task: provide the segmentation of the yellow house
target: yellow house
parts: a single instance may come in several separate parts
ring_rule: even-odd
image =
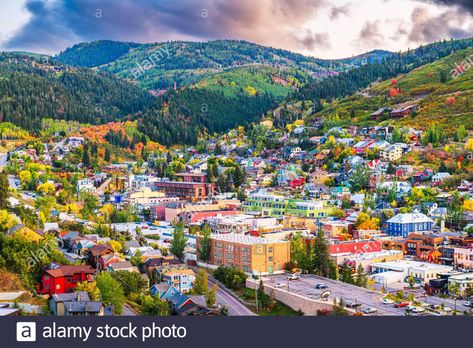
[[[22,224],[18,224],[9,229],[8,234],[11,235],[19,235],[23,237],[25,239],[29,241],[36,242],[44,239],[44,236],[38,232],[37,232]]]

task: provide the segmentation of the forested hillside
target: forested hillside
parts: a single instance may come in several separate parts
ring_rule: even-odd
[[[155,107],[143,113],[136,115],[139,120],[138,129],[152,139],[164,145],[181,144],[196,144],[199,132],[206,130],[211,133],[225,131],[238,125],[244,125],[259,120],[267,110],[274,108],[277,104],[275,99],[270,94],[261,94],[253,96],[247,95],[240,95],[228,98],[219,92],[196,88],[179,91],[173,91],[159,98]]]
[[[126,48],[120,45],[115,48],[112,43],[99,41],[86,44],[79,44],[58,55],[56,59],[67,64],[83,66],[82,62],[87,61],[89,67],[94,66],[99,67],[100,70],[112,73],[119,77],[138,81],[145,89],[163,89],[171,87],[176,83],[178,87],[196,83],[205,78],[221,72],[225,69],[254,65],[273,67],[280,69],[292,68],[308,74],[315,72],[328,70],[342,71],[350,67],[355,61],[346,62],[342,60],[324,60],[306,56],[288,51],[259,45],[245,41],[233,40],[218,40],[206,42],[188,42],[180,41],[139,45],[125,52]],[[120,54],[118,58],[103,65],[105,60],[109,59],[109,44]]]
[[[85,43],[80,43],[73,46],[60,53],[54,60],[61,63],[77,67],[96,67],[113,61],[128,52],[133,48],[139,46],[139,44],[133,43],[104,40]]]
[[[321,111],[311,115],[309,119],[321,117],[326,121],[328,127],[335,126],[347,126],[354,123],[361,125],[385,124],[411,126],[423,129],[435,126],[441,126],[444,133],[453,134],[458,127],[462,125],[466,128],[472,129],[473,109],[473,69],[468,69],[457,75],[454,71],[458,65],[473,56],[473,47],[457,51],[445,57],[405,73],[375,84],[359,93],[334,100],[324,105]],[[387,112],[379,118],[373,119],[371,113],[382,107],[393,108],[414,103],[419,106],[418,110],[408,116],[398,119],[392,119]]]
[[[321,81],[314,80],[305,85],[296,93],[292,94],[291,99],[296,100],[313,100],[316,105],[316,111],[320,106],[320,99],[330,100],[341,97],[350,95],[362,88],[366,87],[371,83],[380,80],[386,80],[400,74],[406,73],[418,67],[444,57],[452,53],[457,50],[461,50],[473,46],[473,39],[465,39],[459,40],[446,41],[435,43],[402,53],[396,54],[385,59],[380,63],[368,64],[360,67],[343,73],[338,76],[330,77]]]
[[[87,69],[68,68],[63,66],[50,64],[24,55],[0,53],[0,114],[3,121],[9,121],[28,130],[38,130],[42,118],[50,118],[70,120],[76,120],[82,123],[98,124],[116,120],[145,109],[152,104],[154,98],[140,88],[105,73],[96,73]]]

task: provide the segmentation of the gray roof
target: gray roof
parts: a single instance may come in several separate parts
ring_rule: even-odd
[[[54,294],[52,295],[52,299],[56,302],[76,301],[80,299],[82,301],[89,301],[91,300],[87,292],[83,291],[78,291],[80,292],[63,293],[59,294]]]
[[[98,301],[72,301],[64,303],[65,309],[67,312],[71,312],[78,313],[76,312],[87,313],[95,313],[100,312],[101,308],[103,307],[103,303]]]

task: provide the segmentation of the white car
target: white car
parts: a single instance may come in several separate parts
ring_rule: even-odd
[[[394,302],[394,300],[387,298],[386,298],[382,300],[382,303],[387,305],[388,304],[393,304]]]
[[[284,284],[282,283],[278,282],[274,284],[275,289],[276,288],[279,288],[284,287]]]
[[[424,308],[419,306],[415,306],[412,310],[413,313],[421,313],[425,311],[425,309]]]
[[[298,280],[299,278],[300,277],[296,274],[293,274],[289,275],[287,279],[290,280]]]
[[[377,309],[372,307],[368,307],[364,309],[363,308],[363,313],[368,314],[376,313],[377,311]]]
[[[452,308],[448,307],[445,307],[443,308],[444,312],[449,313],[453,311]]]

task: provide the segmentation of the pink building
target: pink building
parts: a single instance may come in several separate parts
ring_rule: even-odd
[[[454,265],[461,268],[468,269],[473,269],[473,247],[455,247],[454,250]]]

